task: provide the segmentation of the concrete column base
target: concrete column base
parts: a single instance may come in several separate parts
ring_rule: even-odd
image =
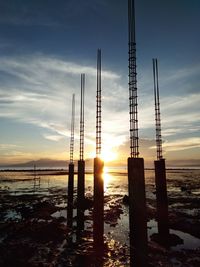
[[[155,168],[155,178],[156,190],[157,210],[158,233],[162,238],[167,240],[169,236],[169,229],[168,210],[168,199],[167,194],[166,175],[165,161],[166,160],[162,159],[154,162]]]
[[[73,223],[73,198],[74,182],[74,164],[69,164],[69,168],[68,181],[68,191],[67,208],[67,224],[68,228],[72,229]]]
[[[104,231],[104,189],[103,172],[104,162],[99,158],[94,158],[94,199],[93,220],[93,230],[94,248],[100,252],[101,252],[104,244],[104,237],[103,239]]]
[[[131,266],[142,267],[147,267],[147,249],[148,245],[147,232],[147,221],[146,200],[145,189],[144,166],[144,162],[143,158],[128,158],[128,180],[129,202],[129,210],[130,244],[130,260]]]
[[[79,160],[78,163],[78,175],[77,192],[77,230],[79,231],[84,230],[84,210],[85,192],[85,161],[83,160]]]

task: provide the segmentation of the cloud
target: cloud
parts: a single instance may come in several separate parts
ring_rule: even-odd
[[[52,131],[52,134],[43,134],[44,138],[53,140],[58,139],[57,135],[70,137],[71,105],[71,97],[72,93],[76,92],[76,129],[75,138],[78,138],[79,133],[78,116],[79,118],[80,73],[86,73],[86,104],[85,111],[86,125],[87,129],[85,139],[86,143],[94,144],[95,123],[96,82],[96,66],[92,66],[80,65],[72,62],[68,62],[57,58],[40,55],[34,55],[36,56],[17,57],[13,58],[7,57],[0,57],[0,71],[9,74],[11,78],[1,83],[0,88],[1,101],[0,102],[0,116],[6,118],[12,118],[24,123],[30,123]],[[110,70],[103,70],[102,75],[103,87],[106,87],[105,96],[106,98],[107,88],[113,86],[117,86],[117,82],[120,78],[120,75]],[[94,112],[90,113],[93,108]]]
[[[16,144],[12,144],[2,143],[0,145],[0,152],[1,150],[0,156],[0,160],[1,164],[7,164],[8,162],[12,162],[12,163],[16,162],[17,163],[21,161],[24,161],[28,159],[32,159],[33,158],[33,154],[30,152],[25,151],[24,147],[20,145]]]
[[[44,138],[51,141],[56,141],[56,142],[61,140],[65,137],[58,135],[48,135],[44,134]]]
[[[144,138],[140,138],[139,141],[139,148],[140,156],[145,158],[147,160],[151,160],[155,157],[156,153],[155,148],[155,140],[153,139]],[[123,143],[123,144],[118,147],[118,151],[121,155],[124,160],[127,160],[130,154],[130,143],[129,139],[126,139]]]
[[[197,125],[200,123],[199,110],[200,93],[199,86],[199,78],[200,64],[191,65],[182,67],[172,66],[165,66],[161,65],[159,76],[161,111],[163,134],[167,137],[181,133],[186,132],[190,134],[197,129]],[[139,103],[138,107],[139,115],[139,124],[140,128],[148,130],[154,128],[155,123],[153,88],[153,81],[152,72],[149,68],[142,71],[139,75],[138,89],[138,99]],[[172,131],[169,133],[170,129],[176,129],[176,131]]]
[[[193,77],[197,75],[199,75],[200,69],[200,64],[193,64],[195,65],[183,67],[178,69],[167,71],[169,73],[163,73],[162,80],[163,86],[168,86],[170,82],[171,83],[176,83],[177,81],[189,83],[187,82]]]
[[[0,57],[0,71],[2,75],[8,75],[9,79],[3,79],[0,83],[0,117],[5,118],[12,119],[16,122],[26,123],[34,125],[40,128],[41,135],[45,139],[57,142],[69,141],[70,137],[71,109],[71,101],[72,93],[76,94],[75,140],[78,148],[79,132],[80,88],[80,73],[86,73],[85,110],[85,142],[88,156],[90,151],[95,149],[96,87],[96,66],[79,64],[54,57],[41,55],[29,55],[22,57]],[[121,148],[129,137],[129,117],[128,94],[128,87],[126,79],[120,74],[109,69],[103,69],[102,76],[102,145],[116,151],[119,150],[121,154],[127,155]],[[161,97],[162,134],[165,139],[165,150],[173,148],[169,144],[180,135],[185,134],[185,138],[191,138],[199,129],[199,111],[200,93],[192,93],[185,95],[174,96],[173,93]],[[138,106],[139,116],[139,136],[141,136],[141,155],[145,155],[150,158],[155,156],[151,148],[154,144],[155,129],[154,112],[154,103],[153,96],[146,90],[143,94],[142,88],[138,90],[139,100]],[[143,82],[149,83],[146,77]],[[148,143],[143,142],[145,136]],[[191,147],[196,147],[194,142]]]
[[[34,85],[34,92],[37,91],[37,85],[39,88],[41,94],[41,86],[46,84],[50,85],[48,79],[55,82],[62,78],[64,83],[65,75],[71,75],[68,80],[75,76],[79,75],[82,73],[92,76],[96,77],[96,67],[80,65],[72,62],[68,62],[57,58],[40,55],[33,55],[35,56],[18,57],[14,58],[8,57],[0,57],[0,71],[11,75],[12,79],[17,79],[17,83],[29,84],[29,91]],[[111,71],[103,70],[102,73],[102,79],[117,79],[121,76],[116,73]],[[48,91],[46,87],[44,87],[42,92]],[[55,88],[56,84],[54,82],[53,87]],[[60,85],[62,81],[58,84]],[[52,86],[49,87],[52,88]]]
[[[163,146],[164,148],[167,152],[172,151],[180,151],[195,148],[200,148],[200,138],[198,137],[193,137],[191,138],[187,138],[171,141],[164,142]]]
[[[162,97],[161,102],[161,118],[162,134],[164,137],[175,136],[178,134],[182,134],[184,133],[191,134],[195,132],[199,129],[200,119],[199,115],[199,111],[200,93],[192,93],[190,94],[181,96],[177,96],[169,95],[171,96]],[[155,125],[154,104],[153,99],[149,99],[147,97],[139,101],[140,105],[138,106],[139,114],[139,124],[140,128],[148,130],[149,129],[155,129]]]
[[[178,128],[167,128],[163,130],[162,131],[162,136],[165,138],[172,136],[174,136],[178,134],[183,134],[183,126],[180,125],[179,127],[181,128],[176,127]],[[199,126],[188,128],[187,124],[185,127],[184,127],[188,134],[191,133],[199,132],[200,130],[200,126]]]
[[[20,146],[13,144],[0,144],[0,150],[6,150],[11,149],[15,149]]]

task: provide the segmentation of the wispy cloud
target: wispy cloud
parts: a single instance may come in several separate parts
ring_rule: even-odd
[[[194,148],[200,148],[200,138],[198,137],[194,137],[190,138],[186,138],[172,141],[168,141],[164,142],[163,147],[164,147],[166,151],[180,151],[189,149]]]
[[[79,64],[52,57],[37,54],[36,56],[12,57],[0,57],[0,71],[4,74],[8,75],[9,79],[5,79],[0,82],[0,117],[13,119],[17,121],[34,125],[41,128],[41,135],[43,138],[53,142],[69,141],[70,133],[71,109],[71,99],[72,93],[76,93],[76,114],[75,137],[77,141],[79,137],[80,72],[86,73],[85,114],[85,139],[88,150],[94,150],[95,143],[96,79],[96,66]],[[102,76],[102,113],[103,145],[115,150],[125,144],[129,135],[128,94],[128,87],[127,82],[120,74],[109,69],[103,69]],[[198,144],[191,139],[199,128],[199,111],[200,93],[189,93],[191,94],[178,96],[164,95],[161,98],[162,133],[166,143],[164,143],[165,149],[172,152],[174,139],[180,134],[184,133],[192,143],[188,143],[187,147],[199,147]],[[138,90],[139,96],[139,105],[138,107],[140,132],[142,136],[150,138],[149,142],[141,142],[141,148],[145,147],[149,158],[153,151],[149,148],[153,146],[152,141],[155,135],[154,108],[153,96],[149,93],[141,94],[143,87]],[[186,147],[182,141],[177,147],[180,150]],[[146,153],[143,149],[141,154]]]
[[[190,134],[196,132],[199,128],[200,120],[199,111],[200,93],[194,93],[196,94],[191,93],[191,94],[180,96],[168,96],[162,97],[161,102],[161,114],[162,126],[163,130],[162,133],[164,137],[174,136],[181,133],[186,133]],[[141,103],[138,108],[139,110],[139,123],[140,127],[144,129],[148,129],[155,128],[154,102],[153,99],[149,99],[147,97],[140,101]]]
[[[86,142],[90,143],[94,143],[93,137],[95,132],[93,125],[95,124],[95,114],[91,112],[91,108],[95,110],[96,92],[96,66],[89,66],[81,65],[71,62],[67,62],[60,59],[39,55],[34,56],[20,57],[13,58],[5,57],[0,58],[0,70],[10,75],[10,79],[5,81],[0,87],[0,93],[1,97],[0,106],[0,116],[14,119],[26,123],[30,123],[52,131],[52,134],[43,134],[44,138],[54,141],[58,139],[58,135],[69,137],[70,135],[71,97],[72,93],[76,92],[76,121],[78,121],[79,113],[80,77],[80,73],[86,73],[86,124],[87,128],[86,135]],[[117,82],[120,78],[120,75],[110,70],[103,70],[102,75],[103,85],[106,89],[106,93],[111,86],[117,86]],[[77,137],[79,127],[76,123]],[[104,103],[109,102],[108,98]]]
[[[43,135],[45,139],[53,141],[59,141],[63,139],[64,137],[60,135],[49,135],[45,134]]]
[[[67,74],[76,75],[80,75],[80,73],[85,73],[86,75],[95,76],[96,78],[96,66],[89,66],[77,64],[72,62],[68,62],[54,57],[49,57],[41,55],[33,55],[35,56],[18,57],[14,58],[6,57],[1,57],[0,60],[1,65],[0,70],[8,73],[20,79],[24,82],[29,82],[35,85],[40,85],[45,83],[45,78],[49,77],[49,75],[54,75],[50,78],[53,79],[60,78]],[[107,70],[102,70],[102,77],[103,79],[107,78],[114,79],[120,78],[120,76],[114,72]]]
[[[33,158],[33,154],[30,152],[25,151],[25,150],[22,145],[17,144],[13,144],[1,143],[0,146],[0,163],[3,164],[7,164],[10,162],[15,163],[15,162],[17,163],[21,161],[26,161],[27,159],[31,159]]]
[[[17,146],[19,145],[14,144],[0,144],[0,150],[6,150],[11,149],[15,149],[20,146]]]
[[[196,64],[194,65],[185,67],[178,69],[174,69],[166,71],[165,71],[161,77],[162,78],[162,82],[163,86],[169,86],[169,84],[178,82],[176,81],[182,82],[180,81],[185,82],[185,81],[187,82],[193,77],[197,75],[199,75],[200,69],[200,64]]]

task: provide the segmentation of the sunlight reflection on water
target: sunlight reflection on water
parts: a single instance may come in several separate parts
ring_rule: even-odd
[[[48,171],[46,173],[38,171],[37,175],[40,177],[40,184],[35,184],[33,179],[34,177],[33,172],[0,172],[0,191],[7,191],[13,194],[24,194],[22,193],[31,194],[35,193],[44,194],[48,194],[50,189],[55,188],[67,188],[68,179],[68,175],[62,173],[58,175],[54,172]],[[105,166],[104,171],[104,189],[106,195],[113,194],[127,194],[128,183],[128,179],[126,169],[111,169]],[[181,171],[183,172],[178,172],[176,170],[167,172],[168,192],[181,194],[180,186],[183,182],[189,186],[193,185],[192,192],[197,195],[199,192],[199,184],[194,185],[199,181],[199,171],[193,171],[191,176],[191,172]],[[155,185],[154,170],[145,170],[145,177],[147,188],[147,196],[152,198],[152,192],[149,196],[149,188],[153,192]],[[88,191],[92,193],[93,189],[93,174],[88,172],[85,176],[85,184],[86,192]],[[76,192],[77,182],[77,174],[75,174],[74,179],[74,186]],[[173,181],[176,180],[176,183]]]

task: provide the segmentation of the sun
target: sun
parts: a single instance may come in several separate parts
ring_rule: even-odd
[[[112,149],[110,148],[105,148],[103,149],[102,150],[101,157],[104,162],[110,162],[116,160],[117,156],[116,152],[112,151]]]
[[[102,148],[102,149],[100,157],[104,162],[111,162],[117,159],[118,156],[117,153],[112,150],[112,148],[108,147],[107,148],[106,147]],[[90,157],[93,158],[96,156],[95,152],[91,152],[93,153],[90,153]]]

